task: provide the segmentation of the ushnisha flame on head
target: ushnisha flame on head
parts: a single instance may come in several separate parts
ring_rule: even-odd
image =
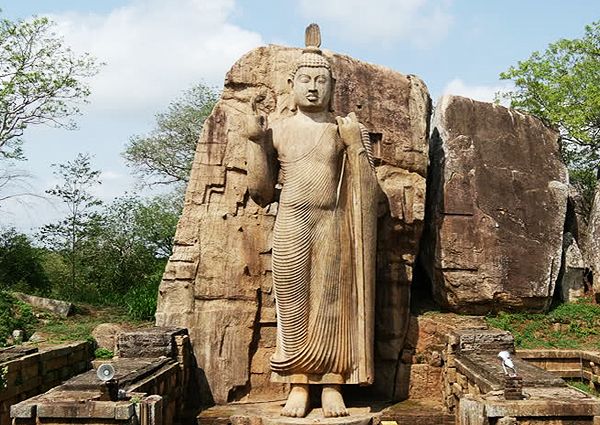
[[[327,59],[322,54],[322,52],[319,48],[321,44],[321,36],[319,26],[313,23],[306,28],[305,35],[305,49],[297,62],[296,62],[292,71],[292,80],[298,69],[302,67],[319,68],[326,68],[331,74],[331,67]]]

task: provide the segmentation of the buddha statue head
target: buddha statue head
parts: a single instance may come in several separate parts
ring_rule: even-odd
[[[300,57],[296,62],[291,76],[288,82],[293,93],[294,102],[296,108],[304,112],[316,113],[321,112],[328,112],[331,108],[331,104],[334,81],[331,71],[331,67],[327,59],[322,55],[322,51],[319,49],[321,41],[319,28],[317,24],[312,24],[307,27],[306,31],[305,42],[306,46]]]

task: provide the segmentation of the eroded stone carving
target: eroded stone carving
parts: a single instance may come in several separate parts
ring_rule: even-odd
[[[252,114],[246,127],[248,139],[248,184],[250,195],[261,207],[278,200],[279,206],[273,232],[273,279],[277,311],[277,339],[276,350],[271,360],[274,381],[293,385],[282,415],[304,417],[309,409],[308,384],[323,384],[322,399],[324,416],[344,416],[348,414],[341,396],[339,384],[372,384],[374,375],[373,354],[375,261],[376,243],[377,203],[380,193],[374,168],[371,143],[367,129],[360,125],[354,113],[335,118],[330,109],[333,81],[332,69],[320,49],[319,27],[313,24],[307,28],[306,47],[296,63],[288,83],[293,94],[292,116],[283,118],[267,126],[265,116]],[[278,173],[281,175],[281,194],[276,191]]]

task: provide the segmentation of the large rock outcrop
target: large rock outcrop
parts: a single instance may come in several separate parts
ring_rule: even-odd
[[[600,184],[598,184],[596,188],[595,194],[588,222],[585,243],[584,260],[589,267],[592,273],[593,290],[596,301],[600,301]]]
[[[444,96],[434,112],[430,150],[431,173],[428,182],[427,230],[422,245],[422,259],[432,283],[434,297],[440,305],[454,311],[477,314],[504,309],[539,311],[547,308],[552,298],[561,264],[562,243],[568,192],[567,170],[560,158],[557,132],[547,127],[535,117],[496,105],[456,96]]]
[[[259,109],[270,121],[291,114],[287,80],[301,49],[268,46],[253,50],[238,61],[227,74],[223,94],[206,123],[197,149],[182,216],[178,225],[173,253],[167,266],[159,291],[156,319],[157,326],[178,326],[188,328],[202,379],[215,402],[222,403],[243,398],[266,399],[283,396],[285,388],[270,383],[269,357],[275,349],[276,322],[270,265],[271,235],[278,204],[261,208],[249,199],[246,183],[246,140],[241,136],[244,117],[252,112],[252,101],[256,100]],[[376,313],[376,362],[375,391],[388,398],[396,396],[397,369],[408,322],[409,296],[413,265],[424,221],[425,186],[428,160],[428,126],[430,114],[430,99],[426,88],[420,79],[325,51],[336,79],[333,107],[339,116],[354,111],[370,132],[380,185],[385,194],[380,205]]]

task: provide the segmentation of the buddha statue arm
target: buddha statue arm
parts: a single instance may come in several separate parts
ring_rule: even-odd
[[[278,170],[278,165],[272,139],[272,132],[266,128],[266,121],[265,117],[257,116],[250,116],[246,128],[245,136],[248,140],[247,145],[247,181],[249,193],[252,200],[262,207],[264,207],[276,200],[276,191],[275,186],[277,182]]]

